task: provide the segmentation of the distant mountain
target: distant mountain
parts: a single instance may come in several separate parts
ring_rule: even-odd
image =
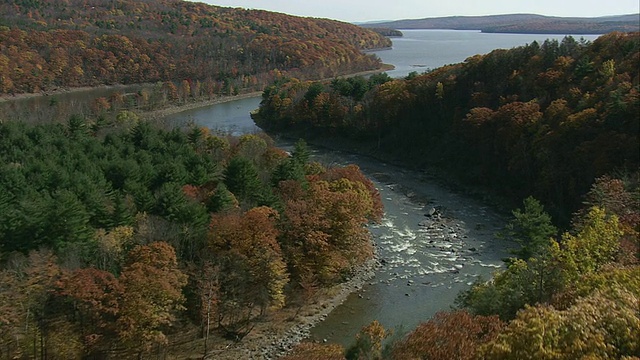
[[[572,17],[554,17],[531,14],[511,14],[509,15],[475,16],[459,16],[401,20],[384,22],[372,22],[359,25],[368,28],[425,29],[480,30],[484,32],[509,33],[549,33],[602,34],[617,31],[627,32],[640,31],[640,14],[636,14],[590,18]]]

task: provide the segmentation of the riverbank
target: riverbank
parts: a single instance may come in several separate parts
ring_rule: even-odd
[[[338,149],[345,154],[361,154],[356,157],[330,155],[321,162],[341,164],[356,162],[366,171],[368,177],[377,179],[377,186],[384,194],[383,199],[390,210],[390,225],[380,226],[386,233],[375,237],[383,254],[384,266],[376,268],[376,279],[361,281],[358,286],[344,285],[347,290],[338,294],[337,290],[325,291],[319,301],[302,310],[303,317],[293,321],[287,319],[298,308],[284,309],[269,317],[269,322],[261,323],[241,343],[221,342],[212,353],[212,358],[228,359],[239,358],[265,358],[265,354],[281,354],[295,343],[305,339],[310,332],[314,341],[338,342],[347,347],[363,324],[359,318],[353,316],[351,311],[360,312],[373,306],[379,309],[391,306],[401,309],[405,315],[398,316],[408,329],[416,325],[406,318],[411,316],[417,321],[431,317],[430,309],[445,310],[451,306],[457,293],[465,288],[479,275],[487,278],[505,255],[496,251],[507,247],[496,244],[494,234],[503,227],[504,221],[484,205],[483,201],[471,201],[465,196],[453,194],[451,182],[432,168],[409,166],[398,159],[378,151],[375,144],[319,135],[309,139],[309,143],[320,149]],[[372,299],[389,292],[395,293],[382,304],[373,305]],[[413,251],[420,255],[421,268],[416,268],[403,262],[410,259],[415,265]],[[424,212],[434,207],[442,214],[442,218],[426,217]],[[419,300],[428,305],[401,305]],[[423,258],[438,259],[436,265],[425,262]],[[294,141],[305,134],[298,133],[290,136]],[[398,244],[387,244],[398,239]],[[394,311],[385,310],[384,316]],[[398,209],[398,203],[405,205]],[[411,252],[405,257],[405,250]],[[318,327],[326,330],[318,332]]]
[[[0,94],[0,103],[16,101],[33,98],[42,97],[52,97],[61,95],[76,94],[100,90],[108,91],[113,90],[115,91],[153,87],[155,83],[137,83],[135,84],[120,84],[108,85],[90,86],[67,88],[57,88],[35,93]],[[154,117],[160,117],[187,110],[214,105],[220,103],[250,97],[260,96],[262,91],[250,92],[237,95],[221,95],[214,99],[207,100],[172,106],[165,109],[160,109],[147,112]],[[396,69],[392,64],[382,64],[379,69],[371,70],[335,76],[339,78],[343,77],[364,76]],[[334,78],[317,79],[317,81],[327,81]],[[370,50],[377,51],[381,49]]]
[[[213,99],[188,103],[179,105],[173,105],[160,109],[141,113],[140,115],[141,119],[152,121],[160,121],[167,116],[190,110],[206,107],[227,102],[262,96],[262,91],[258,92],[251,92],[242,94],[226,96],[221,96]]]
[[[298,342],[308,340],[349,345],[360,328],[374,319],[378,319],[389,329],[395,328],[392,318],[403,318],[394,324],[402,323],[405,331],[413,329],[419,321],[426,321],[437,311],[449,309],[459,291],[465,290],[479,277],[488,278],[495,269],[501,267],[507,245],[495,239],[494,234],[503,228],[505,220],[482,202],[450,190],[428,172],[403,169],[367,156],[350,156],[355,149],[342,144],[345,156],[329,151],[314,152],[315,156],[323,155],[322,162],[341,164],[353,162],[359,165],[367,175],[375,180],[388,210],[383,223],[372,227],[379,261],[368,264],[346,283],[322,292],[315,302],[304,307],[295,319],[290,319],[297,310],[295,305],[277,312],[258,324],[248,336],[238,343],[222,340],[212,346],[207,359],[274,359],[284,354]],[[183,353],[173,358],[186,358]]]
[[[380,261],[375,257],[355,270],[349,280],[330,289],[320,290],[321,294],[311,303],[304,306],[300,309],[294,306],[280,310],[269,317],[266,321],[258,323],[251,333],[239,342],[219,341],[215,344],[210,344],[210,350],[204,359],[214,360],[235,360],[239,359],[256,360],[276,359],[290,351],[295,345],[309,338],[311,329],[326,318],[333,310],[344,302],[349,295],[362,289],[367,282],[374,277],[376,269],[380,267]],[[175,359],[184,359],[184,354],[176,354]]]
[[[263,91],[256,91],[237,95],[221,96],[213,99],[177,105],[173,105],[165,108],[142,113],[141,118],[152,121],[162,120],[162,118],[182,112],[206,107],[227,102],[249,98],[258,97],[262,95]],[[365,71],[328,78],[316,80],[321,82],[330,81],[336,78],[345,78],[359,76],[364,76],[381,73],[395,69],[393,65],[383,63],[380,69]]]
[[[324,134],[320,131],[302,131],[290,130],[290,131],[274,133],[267,131],[270,137],[287,139],[293,141],[303,138],[307,143],[318,147],[368,158],[419,173],[423,177],[449,190],[478,200],[490,206],[495,210],[503,215],[509,216],[512,210],[519,205],[487,189],[463,182],[454,174],[447,170],[425,161],[421,163],[410,162],[380,149],[375,141],[361,141],[349,139],[341,136]]]
[[[110,85],[103,85],[91,87],[58,88],[50,90],[32,93],[4,94],[0,95],[0,103],[33,98],[53,96],[87,92],[99,90],[119,90],[131,88],[150,87],[154,85],[151,83],[142,83],[138,84],[130,84],[126,85],[122,84]]]

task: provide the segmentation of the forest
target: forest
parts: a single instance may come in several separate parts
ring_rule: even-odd
[[[575,214],[573,225],[565,231],[559,231],[540,203],[531,197],[525,199],[506,227],[502,236],[508,236],[521,245],[506,262],[506,268],[495,273],[491,281],[480,279],[458,297],[454,309],[438,313],[407,334],[394,332],[375,321],[361,329],[347,350],[338,344],[300,343],[284,360],[327,359],[331,360],[384,359],[402,360],[409,359],[571,360],[578,359],[617,359],[634,360],[640,358],[638,302],[640,298],[640,275],[638,233],[640,225],[639,178],[618,179],[606,176],[598,179],[585,197],[585,205]]]
[[[302,18],[264,11],[212,6],[202,3],[171,0],[144,1],[126,0],[109,1],[105,0],[2,0],[0,7],[0,95],[47,92],[59,89],[102,85],[190,81],[213,82],[219,87],[261,90],[267,84],[283,74],[304,78],[325,78],[347,73],[380,68],[380,60],[370,54],[363,54],[360,50],[392,46],[390,40],[375,32],[350,24],[324,19]]]
[[[439,313],[408,334],[394,334],[375,321],[362,329],[348,349],[335,345],[302,342],[286,359],[640,359],[638,304],[640,297],[640,145],[640,33],[610,33],[590,43],[568,37],[470,57],[464,62],[395,80],[384,74],[340,79],[337,75],[380,68],[380,60],[360,50],[391,46],[390,40],[373,31],[335,21],[169,0],[5,0],[0,2],[0,95],[49,92],[83,86],[152,83],[148,90],[97,98],[78,114],[52,96],[47,106],[35,110],[43,120],[54,113],[64,121],[29,121],[36,113],[0,117],[0,359],[141,358],[166,356],[173,343],[197,343],[194,357],[207,353],[217,341],[240,341],[259,325],[287,310],[293,317],[323,292],[346,280],[375,253],[366,225],[382,218],[380,193],[355,165],[338,167],[312,161],[304,140],[289,153],[277,148],[265,133],[234,137],[192,125],[182,129],[168,129],[141,119],[141,111],[264,88],[262,104],[253,119],[264,129],[316,139],[340,137],[372,153],[415,168],[435,167],[452,179],[498,196],[516,208],[501,235],[520,245],[490,281],[480,279],[459,296],[453,311]]]
[[[260,108],[253,118],[260,127],[273,131],[296,131],[300,134],[339,135],[368,145],[371,151],[393,156],[400,163],[419,167],[427,165],[445,169],[468,183],[498,192],[515,206],[529,194],[542,201],[556,220],[568,225],[572,213],[581,206],[582,198],[597,177],[636,170],[640,164],[638,135],[640,104],[639,79],[640,33],[612,33],[599,38],[591,44],[568,37],[561,41],[548,40],[541,44],[536,42],[509,50],[496,50],[488,54],[470,57],[463,63],[446,66],[423,74],[412,73],[405,79],[390,79],[383,74],[368,78],[336,79],[330,82],[315,82],[292,79],[281,80],[265,90]]]
[[[299,142],[291,154],[275,147],[268,135],[256,134],[234,137],[192,125],[185,129],[170,129],[144,119],[145,114],[157,109],[259,90],[281,76],[316,79],[381,68],[380,59],[361,50],[390,47],[390,40],[373,31],[337,21],[297,17],[263,11],[227,8],[186,1],[86,0],[0,0],[0,95],[5,99],[0,117],[0,359],[136,358],[165,355],[178,344],[191,343],[190,354],[205,355],[217,343],[242,340],[257,324],[268,323],[272,317],[293,316],[323,293],[352,276],[352,271],[373,257],[373,248],[366,225],[382,218],[382,203],[375,187],[355,166],[335,167],[311,161],[305,142]],[[55,93],[75,88],[138,83],[137,90],[119,91],[84,101],[59,100]],[[51,94],[33,106],[11,101],[13,94]]]
[[[338,137],[366,153],[419,169],[426,166],[439,168],[443,177],[487,192],[513,205],[512,219],[499,235],[519,244],[504,261],[505,268],[494,273],[492,280],[478,279],[469,290],[459,294],[453,311],[439,313],[406,335],[393,333],[375,321],[361,330],[351,347],[303,342],[285,359],[640,359],[638,303],[640,299],[640,175],[639,169],[640,77],[640,33],[610,33],[590,43],[568,37],[470,57],[463,63],[451,65],[420,74],[412,73],[403,79],[391,79],[383,74],[368,78],[358,77],[325,82],[284,79],[265,89],[260,109],[252,115],[258,125],[273,132],[301,135],[314,142]]]
[[[382,218],[382,205],[377,191],[355,166],[327,167],[309,160],[309,151],[302,140],[290,155],[275,147],[266,135],[246,135],[236,138],[199,128],[164,130],[143,121],[117,129],[88,127],[83,119],[75,116],[65,124],[27,125],[15,121],[0,125],[0,254],[3,266],[0,272],[0,358],[66,358],[138,357],[167,345],[171,335],[191,334],[193,338],[226,338],[239,340],[251,331],[256,322],[281,308],[303,306],[315,292],[344,280],[354,267],[371,258],[373,249],[365,224]]]

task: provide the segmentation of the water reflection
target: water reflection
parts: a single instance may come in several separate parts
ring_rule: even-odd
[[[257,132],[261,130],[254,123],[249,114],[253,110],[258,108],[261,100],[260,96],[230,101],[214,105],[214,106],[189,110],[168,116],[165,119],[169,124],[184,125],[191,123],[206,127],[215,131],[219,131],[237,136],[244,134]]]

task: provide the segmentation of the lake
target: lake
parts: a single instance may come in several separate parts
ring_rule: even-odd
[[[393,77],[403,77],[413,71],[421,73],[429,69],[433,69],[445,65],[463,62],[466,58],[478,54],[485,54],[497,49],[507,49],[532,43],[534,41],[541,43],[548,39],[562,40],[566,35],[526,34],[509,34],[483,33],[479,31],[437,30],[401,30],[405,36],[398,38],[393,38],[393,49],[373,52],[385,63],[394,65],[396,69],[386,72]],[[581,38],[592,42],[598,35],[572,35],[577,41]]]

